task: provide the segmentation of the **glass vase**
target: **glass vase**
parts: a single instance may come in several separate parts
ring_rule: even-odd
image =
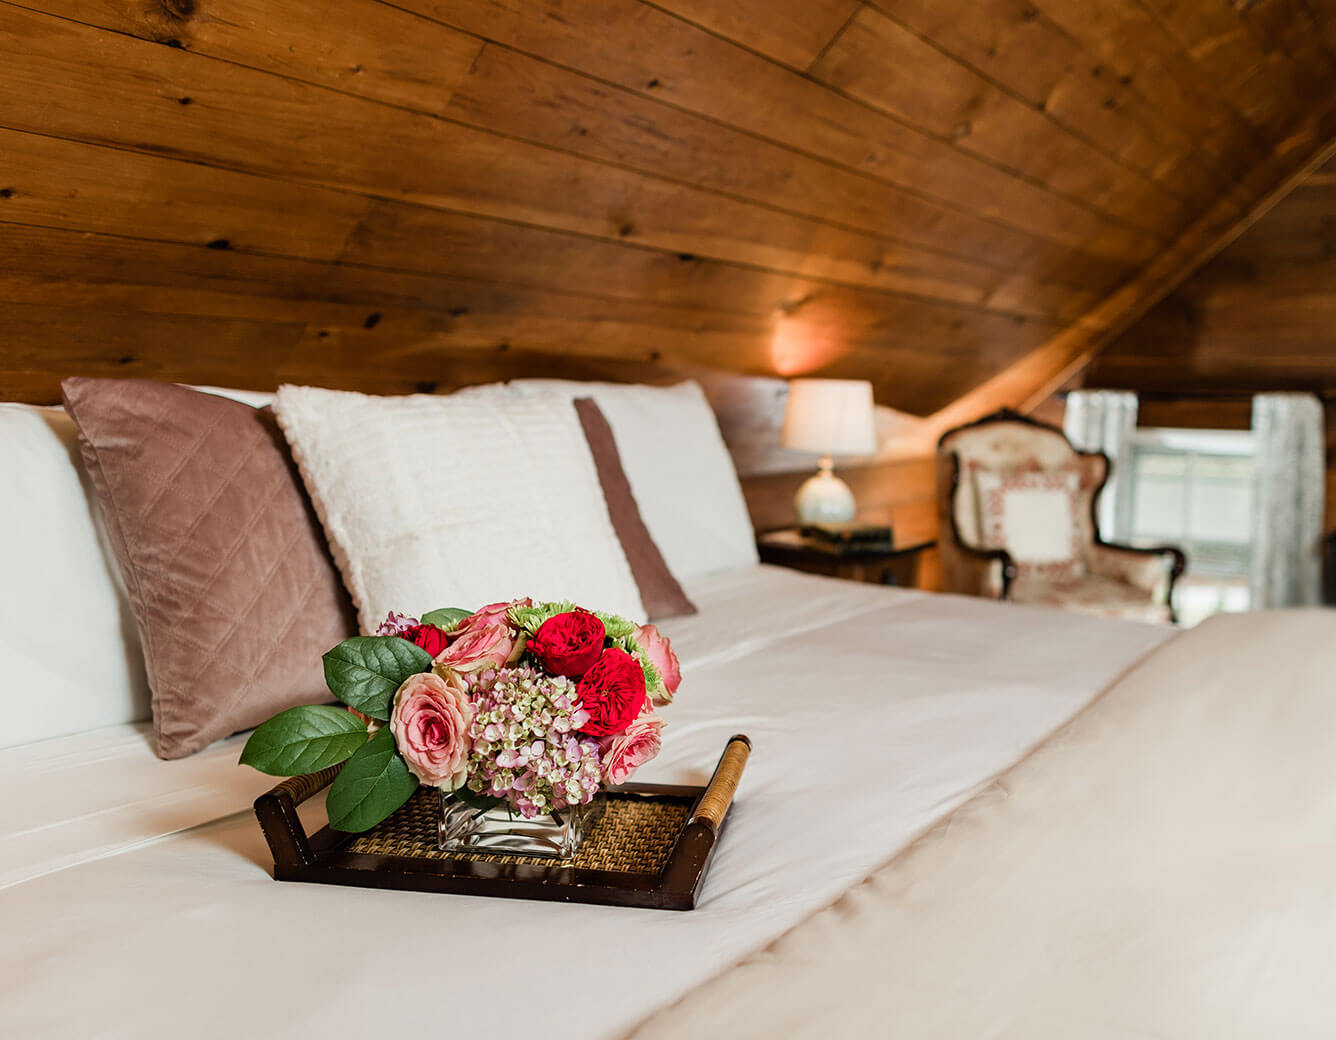
[[[438,847],[445,852],[522,856],[564,861],[573,859],[586,835],[593,828],[601,798],[587,805],[575,806],[531,819],[527,819],[506,805],[484,810],[467,804],[453,795],[441,792],[441,817],[438,827]]]

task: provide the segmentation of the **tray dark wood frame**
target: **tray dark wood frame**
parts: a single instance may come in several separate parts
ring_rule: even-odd
[[[691,803],[691,810],[663,869],[656,874],[583,869],[561,864],[501,863],[479,858],[434,859],[348,852],[343,847],[358,837],[325,827],[308,837],[297,813],[297,806],[332,782],[341,766],[286,780],[256,800],[253,807],[274,858],[274,880],[346,885],[374,888],[462,894],[674,910],[694,910],[698,893],[729,810],[751,747],[748,737],[739,734],[729,740],[708,784],[703,787],[629,783],[610,789],[618,794]]]

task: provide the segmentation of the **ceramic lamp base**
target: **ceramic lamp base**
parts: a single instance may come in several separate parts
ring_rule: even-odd
[[[856,511],[855,497],[847,484],[833,474],[831,458],[827,457],[821,460],[821,467],[818,473],[803,483],[795,497],[795,508],[799,522],[804,525],[849,523],[854,519]]]

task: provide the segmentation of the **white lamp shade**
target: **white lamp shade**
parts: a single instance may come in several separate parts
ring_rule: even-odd
[[[868,381],[827,379],[796,379],[790,381],[788,401],[781,440],[783,446],[791,449],[833,455],[851,455],[872,454],[877,448],[872,384]]]

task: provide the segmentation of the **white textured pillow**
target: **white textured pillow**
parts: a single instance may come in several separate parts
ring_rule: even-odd
[[[621,545],[612,526],[589,448],[569,398],[556,394],[520,396],[501,391],[454,396],[377,397],[308,387],[281,386],[273,404],[366,631],[373,631],[391,609],[412,614],[447,606],[473,608],[509,598],[566,599],[643,622],[645,610]]]
[[[692,380],[671,387],[537,379],[514,381],[507,386],[520,393],[562,392],[569,397],[592,397],[611,426],[624,469],[644,522],[674,576],[683,584],[714,574],[750,568],[758,563],[755,537],[737,475],[713,412],[700,386]]]
[[[138,635],[92,492],[80,464],[74,424],[62,409],[0,403],[0,483],[5,500],[0,512],[0,570],[5,594],[0,599],[0,710],[4,718],[0,746],[9,746],[149,718],[149,693]]]

